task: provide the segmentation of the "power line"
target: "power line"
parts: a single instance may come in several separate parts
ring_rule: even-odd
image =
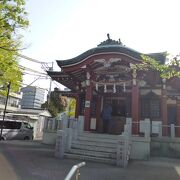
[[[49,90],[46,88],[44,88],[36,86],[35,87],[46,90],[47,91]],[[29,86],[29,84],[21,83],[22,85]]]
[[[30,57],[23,55],[19,53],[17,55],[22,58],[30,61],[33,62],[40,64],[41,64],[42,69],[45,71],[51,70],[52,68],[52,67],[48,65],[54,63],[52,62],[44,62]]]
[[[30,86],[39,79],[42,77],[40,76],[38,77],[29,84],[28,86]]]
[[[23,75],[38,76],[39,76],[41,75],[39,74],[31,73],[27,72],[23,72]],[[40,77],[43,77],[47,79],[51,79],[47,76],[49,75],[43,75]]]
[[[35,59],[24,55],[18,53],[17,56],[18,56],[24,59],[37,63],[41,64],[44,63],[53,63],[51,62],[45,62],[38,60]]]
[[[19,53],[16,54],[16,55],[22,58],[30,61],[33,62],[41,64],[43,69],[46,71],[51,69],[53,67],[49,67],[48,64],[51,63],[52,65],[52,62],[44,62],[30,57],[23,55]],[[0,47],[0,48],[5,50],[8,51],[11,49],[5,49],[7,48]]]
[[[21,65],[19,65],[22,70],[26,70],[29,71],[43,75],[47,75],[48,74],[44,73],[34,70],[30,68],[25,67]]]
[[[30,61],[33,62],[40,64],[41,64],[41,68],[45,71],[51,70],[52,72],[53,70],[53,62],[44,62],[30,57],[23,55],[19,53],[17,55],[22,58]],[[25,67],[21,65],[20,64],[20,68],[23,70],[26,70],[32,72],[42,75],[46,75],[47,77],[47,74],[39,72],[35,70]],[[31,83],[32,84],[36,81],[42,77],[44,76],[39,76],[38,78]],[[51,78],[49,92],[51,92],[51,88],[52,80]],[[48,65],[51,64],[51,66]],[[37,74],[36,76],[38,76]]]

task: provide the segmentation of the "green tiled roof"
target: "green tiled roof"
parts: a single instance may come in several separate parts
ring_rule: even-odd
[[[106,52],[113,53],[118,53],[125,54],[137,60],[142,60],[142,59],[141,55],[144,53],[141,53],[125,46],[126,45],[123,45],[120,39],[117,41],[110,38],[109,34],[107,34],[108,39],[102,42],[96,47],[89,50],[83,53],[78,56],[71,59],[63,60],[57,60],[58,65],[61,67],[71,65],[78,63],[87,58],[93,55],[99,54],[102,53],[108,53]],[[165,53],[152,53],[150,54],[145,54],[157,60],[159,63],[164,64],[166,58]]]
[[[126,54],[133,57],[134,58],[138,59],[142,59],[141,57],[141,53],[138,52],[126,47],[122,45],[106,45],[102,46],[99,46],[95,48],[93,48],[89,50],[74,58],[66,60],[57,60],[58,65],[60,66],[64,66],[73,64],[77,63],[90,56],[94,54],[105,53],[107,52],[120,53]]]

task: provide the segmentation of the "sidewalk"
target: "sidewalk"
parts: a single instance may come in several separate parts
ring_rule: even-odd
[[[16,173],[15,173],[13,168],[2,154],[0,154],[0,179],[3,180],[18,180],[17,175],[16,177]]]
[[[72,167],[74,165],[83,161],[68,159],[58,159],[54,157],[54,147],[41,144],[40,142],[32,141],[0,141],[0,180],[63,180],[66,176]],[[180,180],[180,160],[176,159],[160,158],[151,158],[151,161],[131,161],[127,168],[123,169],[115,166],[106,164],[90,162],[86,161],[86,166],[80,169],[81,176],[80,180]]]

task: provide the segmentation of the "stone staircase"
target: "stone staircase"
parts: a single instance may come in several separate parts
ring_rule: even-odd
[[[147,119],[143,121],[144,125],[143,126],[145,130],[144,133],[144,137],[132,136],[132,122],[131,118],[127,118],[124,127],[124,132],[120,135],[98,134],[99,133],[85,132],[83,130],[83,122],[82,126],[78,125],[81,121],[80,120],[76,121],[71,121],[74,123],[71,127],[62,129],[57,131],[55,150],[55,157],[60,158],[64,158],[64,157],[73,159],[74,158],[84,160],[89,160],[97,162],[107,163],[114,164],[120,167],[127,167],[130,156],[131,153],[131,159],[136,159],[143,160],[148,158],[150,154],[150,120]]]
[[[121,167],[125,167],[128,165],[128,161],[130,156],[131,144],[131,123],[127,123],[124,127],[124,132],[120,135],[100,134],[91,132],[87,132],[83,131],[83,125],[80,129],[77,121],[73,121],[74,125],[69,128],[66,128],[62,130],[58,130],[57,133],[56,143],[55,150],[55,157],[62,158],[69,158],[73,159],[89,160],[97,162],[107,163],[116,165]]]
[[[117,135],[99,134],[92,133],[88,132],[82,132],[84,133],[79,133],[76,139],[74,140],[72,140],[71,147],[68,151],[65,151],[64,156],[64,157],[71,158],[79,159],[83,160],[87,160],[112,164],[116,164],[117,150],[117,145],[118,137]]]

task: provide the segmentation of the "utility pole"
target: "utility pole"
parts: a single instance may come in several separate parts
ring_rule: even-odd
[[[49,96],[51,92],[52,83],[52,79],[50,77],[50,83],[49,92]],[[52,66],[50,68],[49,66],[49,71],[53,71],[53,68],[54,62],[52,62]]]
[[[10,89],[11,83],[10,81],[7,86],[8,89],[6,99],[4,111],[3,116],[2,124],[1,125],[1,129],[0,140],[2,140],[2,134],[4,123],[5,116],[6,112],[7,104],[9,96]]]
[[[50,82],[48,95],[47,99],[48,105],[49,108],[50,98],[51,91],[52,83],[52,78],[50,78]],[[54,62],[52,62],[52,66],[50,68],[49,66],[49,71],[53,71],[53,68]]]

